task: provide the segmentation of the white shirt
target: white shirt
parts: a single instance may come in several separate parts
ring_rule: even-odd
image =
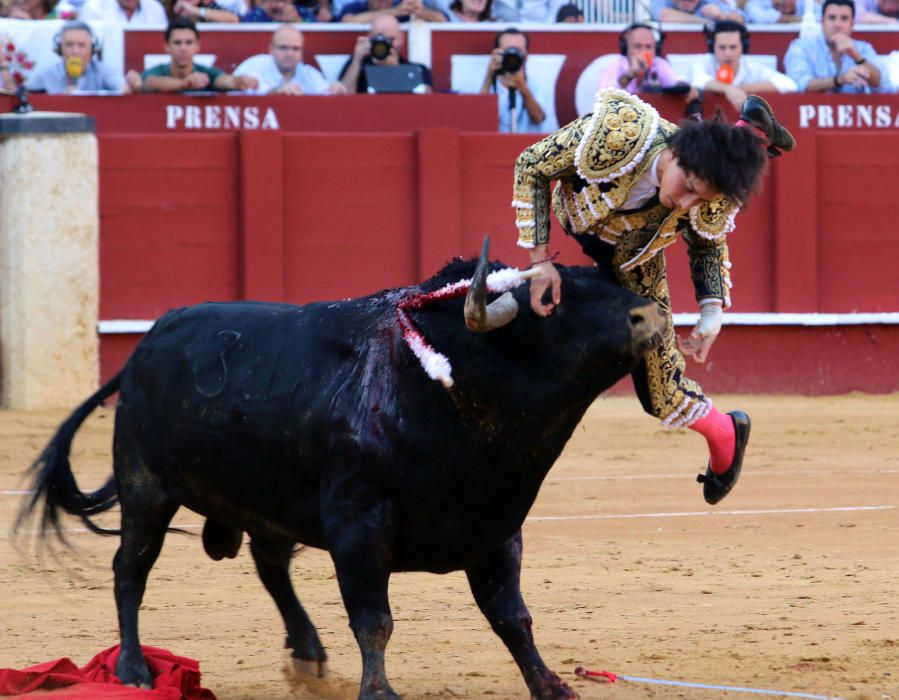
[[[259,54],[244,60],[234,71],[235,76],[245,75],[254,77],[259,80],[258,89],[246,91],[250,94],[267,94],[284,83],[285,79],[278,69],[274,59],[270,54]],[[305,95],[321,95],[328,94],[329,84],[320,71],[302,62],[297,65],[293,76],[289,81],[299,85]]]
[[[622,210],[631,210],[638,209],[658,193],[660,186],[660,182],[657,172],[657,168],[661,153],[655,159],[652,164],[639,179],[635,181],[630,190],[628,198],[621,206]]]
[[[159,0],[139,0],[139,5],[130,19],[116,0],[86,0],[79,13],[78,19],[85,21],[91,20],[106,21],[131,28],[137,28],[141,27],[165,29],[168,24],[166,12]]]
[[[768,81],[772,83],[779,93],[796,92],[798,88],[794,80],[782,73],[753,60],[745,55],[739,60],[739,67],[734,77],[732,84],[736,86],[753,83]],[[709,81],[717,79],[718,63],[712,54],[707,54],[701,58],[691,62],[689,81],[692,86],[702,90]]]

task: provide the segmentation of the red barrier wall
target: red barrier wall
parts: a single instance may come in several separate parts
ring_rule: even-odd
[[[493,256],[520,266],[527,256],[517,248],[510,201],[514,157],[535,138],[429,125],[419,118],[420,128],[390,133],[350,133],[335,131],[235,130],[188,133],[100,133],[101,319],[151,320],[171,307],[204,301],[246,298],[300,302],[363,295],[383,288],[414,283],[432,274],[454,255],[476,255],[485,232],[493,235]],[[816,98],[797,96],[772,99],[777,111],[798,136],[797,152],[773,162],[765,188],[741,215],[730,241],[734,263],[734,310],[740,312],[792,312],[894,311],[899,309],[897,207],[886,184],[899,180],[899,132],[894,128],[829,127],[809,116],[808,108],[890,106],[889,98]],[[834,327],[727,327],[716,345],[711,364],[690,370],[712,391],[783,391],[807,393],[899,390],[899,326]],[[696,310],[683,247],[675,244],[667,254],[676,312]],[[139,336],[102,335],[102,376],[116,372]],[[586,263],[576,246],[556,229],[550,247],[562,250],[561,262]],[[407,96],[404,119],[414,123],[418,109],[429,109],[428,101],[450,96]],[[141,101],[103,101],[104,110]],[[672,103],[658,103],[665,114]]]

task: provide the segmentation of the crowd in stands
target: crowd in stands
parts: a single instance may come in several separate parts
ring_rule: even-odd
[[[26,90],[53,93],[103,91],[120,93],[206,91],[239,91],[251,94],[332,95],[371,92],[370,78],[393,66],[413,70],[420,84],[416,92],[430,92],[434,86],[429,67],[406,60],[400,23],[413,18],[438,22],[584,22],[584,14],[577,6],[560,0],[317,0],[302,0],[296,5],[287,0],[172,0],[168,10],[157,0],[57,0],[14,0],[3,9],[9,17],[36,19],[78,15],[65,23],[54,39],[55,62],[39,66],[26,81]],[[663,54],[665,36],[657,24],[635,22],[620,34],[620,55],[610,56],[599,74],[597,87],[616,87],[634,93],[658,92],[684,95],[687,113],[700,111],[704,94],[720,94],[738,110],[750,92],[892,92],[896,89],[871,44],[852,37],[855,21],[886,23],[899,21],[899,0],[651,0],[652,18],[666,23],[700,22],[707,53],[693,57],[688,70],[677,71]],[[497,94],[501,131],[548,132],[558,127],[546,107],[554,98],[551,87],[529,78],[527,69],[529,36],[510,26],[497,33],[479,92]],[[86,19],[162,29],[168,62],[120,76],[102,63],[96,37]],[[268,53],[247,57],[232,74],[196,62],[202,22],[281,22],[272,35]],[[317,68],[303,62],[304,37],[297,23],[332,21],[368,23],[371,31],[359,38],[337,81],[328,81]],[[806,1],[813,2],[820,32],[794,39],[783,57],[785,73],[750,57],[751,31],[746,22],[796,22],[802,19]],[[0,88],[15,89],[0,51]]]

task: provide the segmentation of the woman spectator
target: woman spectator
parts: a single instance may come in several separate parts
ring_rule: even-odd
[[[56,4],[56,0],[14,0],[9,10],[8,17],[12,19],[31,19],[38,20],[55,18],[53,11]]]
[[[494,21],[492,14],[492,0],[454,0],[449,6],[448,11],[444,10],[449,22],[475,22]]]

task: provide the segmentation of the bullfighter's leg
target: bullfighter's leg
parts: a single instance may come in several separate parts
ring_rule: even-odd
[[[400,700],[400,696],[392,689],[386,677],[385,662],[385,650],[394,627],[388,597],[390,545],[386,540],[387,534],[393,530],[393,519],[387,501],[375,500],[356,489],[354,494],[347,496],[344,506],[330,508],[331,513],[325,524],[330,553],[334,563],[342,597],[348,614],[350,624],[360,649],[363,666],[359,700]]]
[[[152,688],[153,681],[140,646],[138,631],[138,614],[149,573],[161,550],[168,525],[178,508],[178,504],[167,499],[162,490],[153,483],[152,475],[142,471],[145,478],[131,486],[119,487],[121,498],[121,543],[113,560],[115,598],[117,607],[121,644],[119,657],[116,666],[116,674],[123,684]]]
[[[716,409],[705,395],[700,385],[686,376],[686,361],[677,346],[668,287],[664,254],[660,253],[639,267],[629,271],[623,271],[619,268],[627,259],[629,250],[616,250],[611,263],[622,285],[640,295],[655,300],[662,310],[666,321],[661,344],[646,353],[641,363],[632,375],[637,394],[646,412],[660,419],[667,428],[687,427],[701,434],[706,440],[709,451],[709,460],[706,474],[700,478],[704,485],[704,499],[711,504],[715,504],[724,498],[734,486],[741,471],[743,456],[749,436],[750,423],[749,416],[739,410],[724,415]]]
[[[522,551],[522,540],[520,531],[490,555],[466,571],[470,586],[476,602],[496,633],[508,648],[520,669],[533,698],[537,700],[557,700],[579,697],[576,693],[546,666],[535,646],[532,631],[532,619],[522,598],[520,590],[520,574]]]
[[[327,656],[314,626],[310,620],[297,597],[289,576],[289,566],[294,544],[287,541],[270,541],[254,536],[251,541],[250,548],[260,579],[278,607],[284,621],[287,633],[286,646],[293,650],[292,655],[295,666],[300,671],[312,673],[321,678],[325,675]]]

